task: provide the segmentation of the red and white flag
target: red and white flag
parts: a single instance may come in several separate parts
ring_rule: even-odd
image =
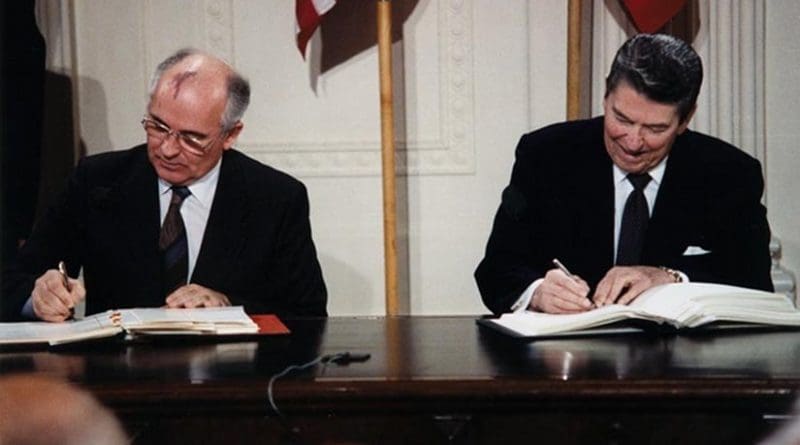
[[[629,13],[632,20],[637,30],[646,33],[652,33],[658,31],[682,9],[687,0],[622,0],[623,4]]]
[[[308,42],[321,22],[322,16],[330,10],[336,4],[336,0],[296,0],[296,35],[297,45],[303,57],[305,58],[306,47]]]

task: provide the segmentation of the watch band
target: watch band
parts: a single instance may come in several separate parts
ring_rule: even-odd
[[[682,277],[680,273],[673,269],[662,266],[658,267],[665,272],[671,277],[673,282],[675,283],[679,283],[683,281]]]

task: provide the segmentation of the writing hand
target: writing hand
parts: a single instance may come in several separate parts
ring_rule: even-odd
[[[31,295],[34,314],[41,320],[53,322],[62,322],[71,317],[74,306],[84,299],[86,292],[84,287],[80,281],[72,278],[65,278],[59,270],[52,269],[47,271],[35,281],[34,287]]]
[[[228,298],[224,294],[194,283],[190,283],[177,289],[166,298],[166,305],[170,308],[184,308],[213,307],[230,306],[231,304]]]
[[[548,271],[543,280],[533,293],[530,306],[533,310],[550,313],[574,313],[583,312],[592,308],[592,303],[587,298],[590,288],[585,281],[574,275],[568,275],[560,269],[553,269]]]
[[[609,270],[604,277],[598,284],[593,299],[598,307],[610,304],[628,304],[637,298],[644,291],[654,286],[674,282],[673,277],[660,268],[648,266],[616,266]]]

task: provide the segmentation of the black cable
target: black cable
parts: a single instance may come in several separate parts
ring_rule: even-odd
[[[281,371],[271,376],[268,385],[268,400],[270,407],[275,413],[279,421],[289,434],[293,443],[305,443],[299,435],[299,429],[291,427],[288,423],[286,418],[280,410],[275,402],[273,388],[275,382],[280,378],[285,376],[291,372],[304,370],[320,364],[324,365],[322,373],[323,375],[328,364],[333,363],[340,365],[346,365],[352,362],[362,362],[370,359],[370,354],[366,353],[357,353],[345,352],[341,353],[323,355],[305,363],[298,365],[289,365]]]

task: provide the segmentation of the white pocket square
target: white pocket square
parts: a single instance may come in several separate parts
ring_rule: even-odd
[[[712,253],[708,250],[706,250],[698,246],[688,246],[684,252],[683,251],[683,256],[691,256],[702,255]]]

